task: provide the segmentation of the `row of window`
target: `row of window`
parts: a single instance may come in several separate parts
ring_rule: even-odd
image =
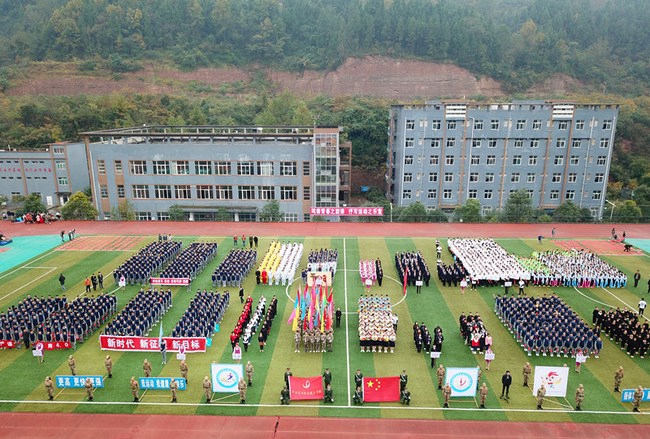
[[[488,200],[493,199],[495,191],[491,189],[483,189],[483,199]],[[447,200],[452,200],[453,189],[444,189],[442,192],[442,199]],[[438,189],[428,189],[427,194],[427,199],[437,199],[438,193]],[[565,200],[574,200],[576,196],[576,190],[567,190],[565,193]],[[549,200],[559,200],[560,190],[551,190],[549,194]],[[412,189],[404,189],[402,195],[403,200],[408,200],[412,199]],[[468,189],[468,198],[473,199],[478,199],[478,189]],[[597,190],[592,192],[591,199],[594,200],[601,200],[603,191]],[[535,190],[527,190],[526,192],[529,198],[533,197]],[[517,192],[518,191],[515,189],[510,190],[510,194]]]
[[[470,156],[470,165],[481,165],[481,156],[475,155]],[[495,155],[487,155],[485,162],[486,165],[496,165],[497,159]],[[558,155],[553,157],[553,165],[564,165],[564,156]],[[523,160],[521,155],[512,155],[512,165],[521,165]],[[569,164],[575,166],[580,164],[580,156],[572,155],[569,159]],[[596,165],[599,166],[604,166],[607,161],[607,156],[597,156]],[[529,166],[534,166],[538,164],[538,156],[529,156],[527,162]],[[445,165],[454,165],[457,157],[453,156],[445,156]],[[404,159],[404,165],[413,165],[414,161],[414,157],[411,155],[406,155]],[[429,156],[429,165],[439,165],[439,156]],[[421,160],[421,157],[418,158],[418,164]]]
[[[447,172],[443,174],[443,182],[453,182],[456,174],[452,172]],[[551,183],[561,183],[563,173],[553,173],[551,177]],[[521,174],[517,172],[510,174],[510,182],[515,183],[521,182]],[[567,183],[577,183],[578,173],[569,173],[567,176]],[[526,183],[534,183],[536,180],[537,173],[526,173]],[[479,182],[479,172],[470,172],[469,177],[469,182]],[[495,180],[495,173],[486,173],[484,183],[493,183]],[[594,183],[604,183],[604,173],[596,173],[594,177]],[[413,182],[414,177],[413,173],[404,173],[403,179],[404,183]],[[438,173],[428,173],[428,182],[438,182]],[[420,179],[420,174],[416,174],[416,178]]]
[[[26,176],[28,177],[24,177],[28,180],[48,180],[49,178],[50,177],[42,176]],[[57,181],[59,185],[68,185],[68,178],[66,177],[57,177]],[[11,176],[2,176],[0,179],[11,179],[22,180],[22,176],[15,176],[17,177]]]
[[[541,141],[546,141],[546,139],[512,139],[511,141],[514,148],[523,148],[528,141],[529,148],[539,148]],[[489,148],[497,148],[500,139],[491,139],[472,139],[472,148],[481,148],[485,142]],[[430,139],[418,138],[418,146],[422,146],[426,140],[432,148],[441,148],[443,138],[436,138]],[[583,141],[588,143],[589,139],[572,139],[571,146],[574,150],[581,148]],[[558,138],[555,142],[556,148],[566,148],[567,144],[567,139],[563,138]],[[408,136],[405,140],[405,148],[411,148],[415,147],[415,138]],[[447,148],[454,148],[457,144],[457,138],[447,138],[445,144]],[[610,148],[610,138],[601,138],[599,141],[600,148]]]
[[[298,200],[297,186],[279,186],[276,193],[276,186],[253,186],[243,185],[239,186],[221,185],[196,185],[196,199],[232,200],[236,190],[239,200]],[[153,189],[148,185],[131,185],[131,194],[133,199],[192,199],[192,185],[153,185]],[[117,198],[126,198],[125,185],[117,185]],[[108,185],[100,185],[100,196],[104,199],[108,198]],[[310,200],[311,190],[310,186],[304,186],[303,191],[303,200]]]
[[[238,162],[201,160],[191,162],[187,160],[169,161],[161,161],[132,160],[128,162],[130,174],[135,175],[145,175],[149,174],[158,175],[207,175],[246,175],[271,176],[275,175],[286,176],[297,176],[297,161],[280,161],[277,167],[273,161],[242,161]],[[106,175],[106,160],[97,160],[97,170],[99,175]],[[123,162],[117,159],[114,163],[114,175],[123,175]],[[311,170],[309,161],[303,161],[303,176],[309,176]]]
[[[491,130],[498,130],[501,126],[501,119],[492,119],[487,122],[483,120],[469,118],[473,120],[472,130],[483,130],[488,123]],[[464,121],[453,120],[446,121],[446,130],[454,130],[464,125]],[[517,119],[514,125],[516,130],[525,130],[529,121],[525,119]],[[555,120],[555,127],[559,130],[566,130],[569,126],[569,120]],[[542,130],[543,119],[533,119],[531,125],[533,130]],[[584,130],[586,125],[586,120],[576,120],[574,126],[575,130]],[[602,130],[612,130],[613,120],[602,120]],[[432,130],[441,130],[442,126],[442,120],[432,120],[431,123]],[[406,130],[414,130],[416,121],[413,119],[406,119]],[[419,119],[417,125],[421,128],[427,128],[428,120],[424,119]],[[503,128],[512,128],[512,120],[503,120]],[[589,128],[598,129],[598,121],[594,120],[589,122]],[[553,121],[547,121],[548,128]],[[471,126],[469,120],[467,127]]]
[[[65,170],[66,168],[66,162],[63,160],[57,160],[56,159],[55,164],[57,170]],[[18,160],[5,160],[7,161],[0,160],[0,165],[5,164],[17,164],[21,162]],[[27,164],[31,163],[38,164],[42,164],[46,163],[43,161],[32,161],[26,160],[22,163]]]

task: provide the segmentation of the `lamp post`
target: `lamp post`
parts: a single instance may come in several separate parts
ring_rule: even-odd
[[[606,199],[605,198],[605,202],[606,202],[612,206],[611,211],[610,218],[610,222],[612,222],[613,218],[614,209],[616,206],[615,204]]]
[[[390,221],[392,224],[393,220],[393,203],[391,202],[389,206],[390,206]]]

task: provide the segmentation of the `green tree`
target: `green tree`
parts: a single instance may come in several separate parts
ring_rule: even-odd
[[[468,199],[465,204],[456,208],[454,212],[454,220],[462,222],[472,222],[474,223],[481,222],[482,219],[481,214],[481,207],[480,202],[476,199]]]
[[[427,222],[428,218],[428,214],[426,208],[422,203],[418,201],[408,206],[400,213],[398,221],[401,222],[412,222],[416,223],[421,222]]]
[[[282,214],[280,210],[280,206],[278,200],[271,200],[266,203],[263,207],[260,213],[260,220],[266,222],[278,222],[282,220]]]
[[[135,209],[132,203],[131,204],[128,200],[124,200],[119,202],[117,206],[114,206],[111,210],[111,217],[113,220],[124,221],[134,221],[136,218]]]
[[[590,222],[592,219],[589,209],[580,207],[571,201],[567,201],[556,208],[553,214],[553,220],[557,222],[571,223],[586,222]]]
[[[21,214],[30,212],[33,213],[39,213],[44,212],[47,210],[42,200],[41,195],[37,194],[31,194],[23,199],[21,209],[18,210],[18,213]]]
[[[182,208],[179,205],[175,204],[169,207],[168,211],[169,217],[171,221],[185,221],[186,219],[186,215]]]
[[[641,185],[635,189],[633,193],[633,198],[637,205],[642,211],[642,215],[641,222],[650,222],[650,185]]]
[[[620,204],[617,203],[617,206],[614,210],[613,218],[615,222],[626,223],[638,223],[642,216],[642,212],[634,200],[627,200]]]
[[[525,189],[521,189],[509,195],[508,199],[501,215],[501,221],[511,223],[522,223],[531,222],[533,215],[532,201]]]
[[[429,212],[428,219],[429,222],[440,222],[445,223],[449,222],[449,217],[442,210],[438,209],[434,209]]]
[[[233,220],[233,218],[232,214],[228,211],[226,207],[222,206],[220,206],[217,210],[216,217],[216,221],[221,222],[228,222]]]
[[[96,219],[98,215],[98,211],[92,204],[91,199],[82,192],[77,191],[73,194],[65,205],[61,209],[61,213],[64,219],[69,220],[91,220]]]

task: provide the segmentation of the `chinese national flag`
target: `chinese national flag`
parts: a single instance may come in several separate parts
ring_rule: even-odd
[[[322,376],[308,377],[299,377],[289,376],[289,387],[291,400],[315,400],[322,399],[324,394],[323,389]]]
[[[363,394],[364,402],[391,402],[400,400],[400,381],[399,376],[394,376],[390,377],[377,377],[373,378],[363,377]]]

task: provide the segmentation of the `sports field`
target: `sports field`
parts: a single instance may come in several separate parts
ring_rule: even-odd
[[[114,362],[113,379],[106,379],[106,388],[96,390],[94,402],[86,402],[82,390],[56,390],[56,400],[49,402],[42,384],[45,376],[68,375],[67,356],[74,353],[79,374],[105,375],[103,360],[106,353],[98,348],[98,331],[72,351],[45,351],[45,362],[39,365],[30,351],[10,349],[0,351],[0,410],[7,412],[72,412],[81,413],[293,416],[359,418],[387,418],[604,423],[619,424],[650,423],[649,416],[631,414],[631,404],[621,402],[620,394],[613,392],[613,373],[621,365],[626,369],[622,388],[650,387],[650,358],[631,358],[607,338],[599,359],[589,358],[579,375],[573,372],[572,358],[528,357],[494,313],[494,295],[502,292],[502,288],[480,288],[461,295],[459,288],[442,287],[435,274],[435,238],[442,240],[444,263],[453,261],[445,246],[447,236],[462,236],[462,230],[448,230],[430,225],[432,232],[415,237],[341,236],[275,236],[259,231],[258,262],[272,241],[304,242],[303,268],[310,249],[335,248],[339,250],[338,269],[333,286],[335,304],[344,311],[341,327],[335,329],[333,353],[294,353],[291,326],[287,324],[300,278],[288,287],[257,285],[253,273],[247,277],[243,288],[255,298],[277,296],[280,304],[264,353],[252,343],[242,362],[251,361],[255,367],[254,386],[249,388],[245,406],[240,404],[237,395],[216,394],[212,404],[204,404],[201,383],[213,362],[232,363],[229,334],[242,310],[235,290],[231,289],[230,306],[206,353],[188,354],[188,390],[179,393],[179,402],[171,405],[169,391],[146,391],[138,404],[132,403],[129,378],[142,376],[142,361],[148,357],[153,366],[153,376],[179,376],[178,360],[173,359],[163,366],[158,353],[110,352]],[[157,235],[139,235],[132,229],[113,237],[94,236],[92,227],[79,227],[77,242],[63,244],[27,261],[20,261],[0,274],[0,312],[27,296],[61,295],[57,277],[65,273],[68,299],[84,293],[84,277],[101,270],[106,276],[104,291],[118,295],[118,311],[140,288],[132,286],[120,291],[113,282],[111,271],[144,245],[157,239]],[[593,248],[603,249],[603,259],[625,271],[630,280],[626,289],[526,288],[529,296],[556,293],[590,324],[593,307],[628,307],[634,309],[647,288],[650,263],[647,252],[624,253],[620,244],[606,241],[608,226],[604,224],[598,231],[580,234],[579,227],[569,235],[568,228],[555,239],[538,242],[534,230],[510,228],[511,237],[496,238],[497,242],[511,253],[529,257],[534,250],[565,249],[568,240]],[[361,353],[358,347],[357,299],[365,292],[358,273],[359,259],[382,259],[385,276],[383,286],[373,286],[371,293],[390,296],[399,319],[395,354]],[[418,354],[413,344],[411,327],[415,321],[443,328],[445,340],[441,363],[446,367],[483,367],[483,379],[490,389],[485,410],[479,410],[476,399],[452,398],[450,409],[442,409],[442,395],[436,388],[436,376],[426,353]],[[192,289],[173,287],[173,307],[164,316],[163,325],[166,335],[185,311],[197,288],[212,290],[211,273],[234,245],[230,230],[244,227],[236,224],[221,230],[219,225],[193,227],[201,236],[173,235],[187,244],[196,240],[218,242],[218,255],[192,284]],[[351,404],[354,370],[361,369],[366,377],[399,375],[403,368],[408,372],[412,401],[409,407],[397,403]],[[548,398],[542,411],[535,410],[537,402],[529,389],[522,386],[521,369],[526,360],[534,366],[569,364],[570,370],[567,398]],[[287,366],[295,376],[321,375],[326,366],[333,372],[334,403],[326,405],[319,401],[297,402],[281,407],[279,396]],[[487,372],[482,355],[473,355],[458,333],[458,318],[461,313],[479,313],[493,337],[496,358]],[[409,288],[405,297],[393,263],[396,251],[421,251],[432,272],[432,283],[418,295]],[[501,376],[509,368],[514,377],[509,403],[499,399]],[[573,392],[582,383],[587,391],[582,413],[574,411]],[[637,225],[636,243],[647,244],[647,229]],[[495,233],[495,226],[483,225],[485,236],[508,235],[505,231]],[[5,268],[14,249],[0,252],[0,262]],[[643,275],[638,288],[633,288],[631,279],[637,268]],[[650,403],[642,403],[641,411],[650,411]],[[156,325],[149,334],[156,337],[160,330]]]

